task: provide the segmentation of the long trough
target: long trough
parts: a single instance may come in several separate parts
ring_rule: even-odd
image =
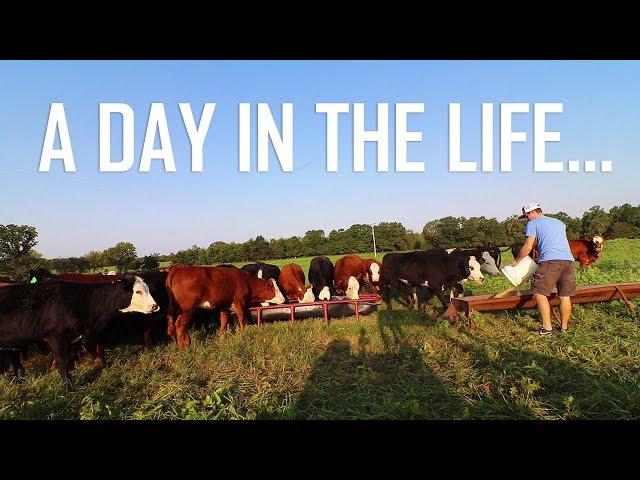
[[[514,294],[505,297],[495,298],[496,294],[492,294],[464,297],[452,298],[449,306],[443,316],[453,322],[459,313],[468,317],[471,310],[480,311],[523,309],[536,307],[536,301],[531,292],[523,294]],[[575,294],[571,298],[572,304],[618,300],[622,300],[633,313],[633,307],[627,299],[640,297],[640,282],[632,282],[630,283],[620,283],[584,286],[578,286]],[[548,298],[551,306],[559,305],[559,299],[556,291]]]
[[[356,315],[356,320],[358,320],[360,315],[367,315],[375,311],[381,302],[381,297],[376,294],[363,294],[356,300],[349,299],[345,297],[333,297],[331,300],[302,303],[289,303],[285,304],[254,307],[249,309],[253,320],[259,325],[264,321],[288,320],[292,322],[298,319],[317,317],[323,317],[328,324],[331,318],[338,318]]]

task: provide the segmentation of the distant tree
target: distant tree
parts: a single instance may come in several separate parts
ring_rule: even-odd
[[[143,270],[155,270],[159,268],[159,262],[158,260],[159,254],[155,253],[155,254],[144,256],[141,262],[140,268]]]
[[[89,267],[92,271],[92,273],[95,273],[96,269],[102,266],[102,261],[103,257],[101,252],[95,251],[90,251],[89,253],[85,254],[84,258],[85,258],[87,262]]]
[[[614,206],[608,211],[612,221],[612,224],[618,222],[624,222],[634,226],[640,229],[640,205],[636,206],[635,207],[627,203],[621,206]]]
[[[301,241],[302,252],[304,256],[317,256],[325,253],[328,241],[323,230],[311,230],[306,232]]]
[[[103,252],[104,260],[108,266],[115,266],[119,274],[135,268],[136,260],[136,250],[133,244],[129,242],[121,242],[112,247],[107,249]]]
[[[0,225],[0,274],[8,275],[16,279],[22,280],[27,278],[29,270],[33,268],[39,261],[39,255],[32,250],[37,243],[36,239],[38,232],[34,227],[25,225],[20,226],[12,224],[7,225]]]
[[[405,250],[412,248],[409,231],[399,222],[382,222],[375,226],[376,246],[378,250],[387,252],[392,251]],[[371,246],[369,250],[373,250]]]
[[[525,225],[525,221],[518,219],[519,216],[513,215],[505,219],[502,223],[503,229],[505,236],[505,241],[500,243],[503,245],[511,245],[515,243],[520,243],[524,241]]]
[[[598,235],[602,236],[608,229],[612,222],[611,216],[599,206],[594,206],[584,213],[582,218],[581,233],[582,236],[594,236]]]
[[[606,234],[614,238],[636,238],[640,237],[640,228],[633,224],[629,222],[619,221],[615,221],[607,230]]]

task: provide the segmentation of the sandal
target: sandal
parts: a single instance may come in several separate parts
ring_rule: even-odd
[[[554,331],[553,329],[549,330],[547,330],[543,328],[542,327],[538,333],[538,335],[542,336],[547,335],[551,335]]]

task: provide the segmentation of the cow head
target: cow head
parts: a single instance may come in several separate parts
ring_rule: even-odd
[[[350,276],[348,282],[347,288],[345,293],[348,298],[352,300],[355,300],[359,298],[359,284],[357,280],[354,276]]]
[[[266,283],[266,291],[268,292],[266,296],[273,295],[270,299],[266,299],[260,304],[263,306],[268,306],[270,303],[275,304],[281,304],[285,302],[285,299],[278,286],[275,279],[270,279],[265,281]]]
[[[151,294],[147,285],[140,277],[136,276],[135,277],[127,276],[120,283],[125,292],[131,293],[131,298],[129,306],[119,310],[124,313],[131,312],[137,312],[147,314],[155,312],[159,310],[159,307]]]
[[[331,295],[330,294],[330,290],[328,286],[324,286],[326,287],[323,287],[318,296],[319,300],[330,300]]]
[[[495,276],[499,276],[500,272],[496,265],[495,260],[488,251],[483,251],[482,254],[483,263],[481,265],[481,270],[491,275]]]
[[[600,253],[603,247],[603,243],[604,239],[600,236],[596,236],[592,238],[593,248],[596,253]]]
[[[371,281],[376,283],[379,282],[380,278],[380,266],[376,263],[375,262],[371,264],[369,268]]]
[[[481,284],[484,280],[484,276],[481,271],[481,266],[475,256],[469,256],[469,264],[470,274],[468,278],[477,282]]]
[[[459,257],[456,262],[457,264],[459,273],[462,279],[467,279],[471,274],[470,266],[469,264],[470,262],[469,257]]]
[[[301,303],[308,303],[313,302],[315,301],[315,297],[312,290],[312,285],[308,285],[303,287],[299,289],[301,294],[302,292],[303,294],[302,298],[298,297],[298,301]]]

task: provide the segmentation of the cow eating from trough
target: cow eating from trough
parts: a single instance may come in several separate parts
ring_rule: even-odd
[[[107,284],[94,284],[54,281],[39,283],[7,286],[0,289],[0,349],[19,349],[43,340],[47,342],[53,353],[58,372],[64,381],[70,382],[70,375],[72,342],[84,338],[90,341],[98,336],[115,316],[122,312],[137,312],[148,314],[155,312],[159,308],[144,281],[139,277],[127,277]]]
[[[378,293],[380,290],[380,284],[382,265],[381,263],[374,259],[365,259],[363,260],[365,267],[366,272],[365,279],[365,283],[369,288],[371,293]]]
[[[220,310],[220,324],[219,333],[225,332],[228,322],[229,309],[233,308],[238,318],[240,328],[244,328],[247,307],[253,304],[271,303],[278,304],[284,303],[284,297],[273,279],[266,280],[257,278],[243,270],[232,268],[183,266],[171,269],[166,280],[166,284],[169,301],[167,316],[167,334],[176,341],[180,350],[190,345],[190,337],[188,331],[194,311],[199,308]]]
[[[320,257],[315,257],[311,260],[308,275],[309,282],[312,284],[312,291],[315,297],[321,300],[330,300],[332,293],[335,291],[333,285],[334,265],[328,257],[324,256],[318,256]]]
[[[355,300],[359,298],[359,287],[365,283],[367,273],[364,261],[357,255],[353,254],[349,254],[336,261],[334,272],[334,284],[337,295],[345,295],[350,299]]]
[[[295,263],[291,263],[283,266],[278,280],[278,284],[284,296],[288,301],[304,303],[313,302],[315,298],[311,284],[305,285],[305,276],[301,267]]]

